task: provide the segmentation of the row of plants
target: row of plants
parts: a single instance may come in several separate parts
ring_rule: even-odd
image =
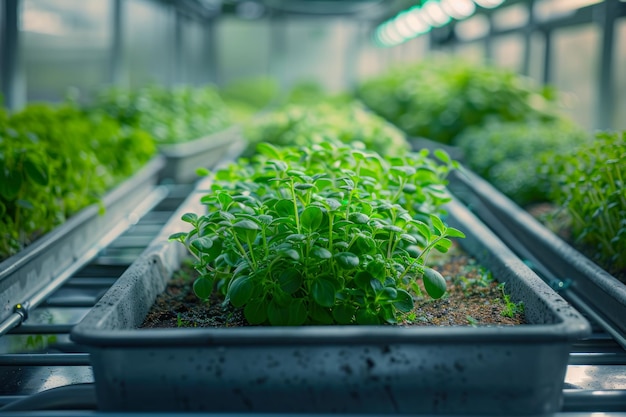
[[[562,114],[557,92],[553,89],[536,87],[526,78],[510,71],[484,65],[476,65],[448,59],[437,59],[398,69],[364,82],[356,93],[371,108],[413,136],[421,136],[435,141],[454,145],[459,149],[465,164],[522,207],[528,208],[539,203],[549,203],[553,208],[540,220],[564,236],[570,236],[570,242],[611,273],[624,279],[624,263],[619,256],[626,247],[626,226],[623,221],[626,210],[626,198],[622,180],[626,169],[623,132],[602,132],[592,135]],[[606,164],[601,161],[616,161]]]
[[[59,105],[33,104],[14,114],[10,114],[4,109],[0,110],[0,260],[6,259],[65,221],[70,216],[84,207],[97,202],[111,188],[133,174],[154,155],[156,148],[153,140],[146,132],[126,127],[102,112],[88,112],[70,104]]]
[[[521,122],[532,120],[548,121],[559,118],[557,96],[552,88],[536,87],[530,80],[512,71],[488,65],[478,65],[458,59],[440,57],[423,60],[415,64],[400,66],[364,81],[357,87],[355,93],[368,107],[399,127],[409,136],[425,138],[446,144],[456,144],[457,137],[468,127],[481,126],[490,121]]]
[[[244,135],[248,143],[247,148],[244,152],[244,156],[250,156],[256,153],[256,146],[260,143],[269,143],[279,146],[302,146],[336,140],[342,143],[352,143],[359,142],[369,149],[384,155],[401,155],[410,150],[409,144],[400,130],[381,117],[368,110],[359,102],[355,100],[348,101],[341,100],[337,101],[320,99],[307,104],[302,104],[298,102],[291,102],[256,117],[244,125]]]
[[[232,124],[231,112],[221,96],[217,88],[211,85],[199,86],[186,86],[168,87],[156,85],[150,85],[145,87],[137,89],[108,88],[99,92],[94,100],[88,107],[93,110],[106,113],[117,120],[122,124],[143,130],[149,133],[159,145],[185,142],[200,138],[225,129]]]

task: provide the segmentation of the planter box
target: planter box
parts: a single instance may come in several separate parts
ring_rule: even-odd
[[[567,289],[571,293],[572,302],[574,297],[582,302],[581,307],[585,304],[592,307],[589,312],[612,333],[616,340],[626,348],[626,284],[621,282],[560,238],[485,180],[468,170],[462,172],[454,172],[451,178],[450,190],[470,207],[486,223],[490,226],[499,237],[521,257],[530,261],[532,265],[543,268],[539,272],[550,281],[556,289]]]
[[[502,327],[439,327],[333,326],[149,329],[137,329],[159,293],[163,291],[173,271],[177,270],[185,253],[184,246],[165,241],[170,234],[187,228],[180,218],[185,211],[202,212],[199,197],[204,193],[196,192],[189,197],[155,240],[72,332],[71,339],[91,352],[99,409],[106,411],[183,411],[309,413],[345,412],[374,414],[395,413],[441,413],[445,414],[536,415],[560,411],[563,385],[571,343],[590,334],[589,323],[524,264],[462,205],[454,202],[449,205],[448,223],[465,231],[468,237],[460,242],[502,281],[506,281],[513,300],[524,300],[529,325]]]
[[[170,180],[176,183],[191,183],[198,179],[196,169],[200,167],[210,169],[214,167],[218,162],[222,161],[229,152],[239,153],[244,141],[240,126],[233,126],[224,130],[201,138],[178,144],[165,145],[159,146],[160,153],[166,157],[166,164],[161,173],[161,179],[166,180]]]
[[[102,205],[106,210],[104,214],[100,214],[100,205],[94,204],[83,209],[71,217],[66,222],[40,238],[22,251],[0,263],[0,322],[13,315],[14,307],[46,287],[71,265],[79,259],[92,252],[96,244],[119,223],[138,207],[154,189],[160,169],[164,166],[164,159],[159,156],[150,161],[140,171],[102,197]]]

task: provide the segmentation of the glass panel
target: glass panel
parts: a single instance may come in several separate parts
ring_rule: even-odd
[[[220,84],[226,84],[238,78],[249,78],[264,75],[268,75],[270,59],[270,35],[271,24],[269,20],[243,20],[230,17],[224,17],[219,19],[216,27],[218,75]]]
[[[358,31],[358,23],[350,20],[338,18],[295,18],[288,21],[285,33],[286,41],[286,59],[283,71],[287,87],[303,80],[313,80],[329,91],[337,91],[346,88],[348,73],[348,60],[356,59],[354,36]],[[404,56],[400,47],[392,48],[396,61],[402,60]]]
[[[502,8],[495,11],[493,15],[493,23],[495,28],[499,30],[503,30],[522,27],[527,24],[529,17],[529,10],[527,5],[523,4],[519,4]]]
[[[173,51],[174,47],[175,19],[173,9],[158,2],[146,0],[127,0],[123,2],[125,18],[123,25],[124,43],[126,48],[125,55],[125,63],[128,68],[129,87],[136,88],[152,83],[167,84],[174,82],[174,56]]]
[[[484,42],[470,42],[472,43],[462,44],[456,47],[454,51],[455,56],[457,56],[472,62],[479,64],[483,63],[485,58],[485,46]]]
[[[613,128],[620,130],[626,130],[626,42],[622,41],[626,39],[626,18],[621,18],[616,23],[615,40],[616,38],[615,49],[615,55],[614,78],[615,86],[614,90],[615,106],[615,111],[613,115]]]
[[[187,84],[198,85],[206,84],[209,80],[210,76],[207,65],[206,34],[202,23],[196,20],[185,19],[182,27],[183,31],[182,36],[183,58],[184,67],[182,68],[181,81]]]
[[[489,22],[486,16],[482,15],[477,15],[464,21],[458,22],[455,26],[455,32],[458,38],[462,41],[467,41],[479,38],[486,36],[489,32]]]
[[[537,81],[538,84],[543,83],[543,79],[545,60],[544,61],[545,51],[545,36],[541,33],[532,33],[530,40],[530,55],[529,76]]]
[[[21,26],[22,57],[26,80],[26,93],[28,101],[61,101],[72,87],[76,88],[86,98],[101,85],[109,81],[111,30],[111,2],[100,0],[24,0]]]
[[[553,60],[552,75],[553,85],[564,94],[565,101],[569,108],[570,115],[582,126],[590,130],[594,127],[594,121],[597,110],[597,81],[598,75],[597,70],[599,59],[600,31],[596,26],[584,25],[586,26],[561,29],[553,33]]]
[[[525,43],[523,35],[519,34],[510,34],[512,35],[499,36],[493,39],[492,43],[493,53],[493,60],[496,65],[500,67],[505,67],[518,72],[522,72],[523,68],[524,46]]]
[[[559,18],[573,14],[577,9],[601,2],[604,0],[538,0],[534,6],[534,11],[536,19],[540,21],[544,21]]]

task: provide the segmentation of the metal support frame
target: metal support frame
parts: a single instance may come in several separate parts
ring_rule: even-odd
[[[19,110],[25,103],[25,91],[22,77],[19,41],[20,0],[4,0],[2,4],[2,33],[0,36],[0,60],[1,82],[1,91],[4,101],[4,106],[11,110]]]
[[[124,61],[124,57],[123,44],[124,34],[123,19],[124,15],[123,2],[122,0],[112,0],[112,18],[111,22],[112,38],[110,56],[109,80],[112,85],[124,85],[126,81],[124,73],[125,66]]]
[[[205,37],[205,54],[206,74],[203,81],[220,85],[220,78],[218,60],[218,48],[216,24],[216,19],[209,19],[204,27]]]
[[[613,124],[615,97],[613,90],[614,81],[614,50],[615,26],[616,16],[619,5],[619,0],[605,0],[598,9],[598,22],[602,30],[602,42],[601,53],[598,72],[598,93],[596,109],[596,128],[601,129],[605,129],[610,128]]]
[[[183,40],[183,27],[185,18],[182,12],[175,8],[173,9],[174,19],[174,32],[172,48],[172,53],[171,55],[173,59],[171,85],[175,85],[184,81],[186,69],[184,65]]]

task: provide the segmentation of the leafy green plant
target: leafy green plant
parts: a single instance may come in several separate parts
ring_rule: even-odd
[[[544,166],[543,175],[553,184],[551,196],[553,201],[567,210],[571,218],[572,235],[578,243],[587,247],[592,259],[604,266],[611,272],[626,279],[626,215],[626,132],[598,132],[594,140],[567,153],[556,153],[548,157]]]
[[[158,144],[168,144],[185,142],[205,136],[228,127],[231,123],[229,110],[220,96],[216,88],[209,85],[202,87],[181,86],[169,88],[153,85],[136,90],[129,90],[118,88],[112,88],[101,91],[89,107],[94,110],[104,112],[121,123],[150,133]]]
[[[409,150],[409,145],[401,131],[380,117],[367,110],[358,102],[351,102],[347,104],[337,104],[326,101],[306,106],[293,104],[259,117],[255,119],[246,125],[244,134],[249,144],[244,154],[248,156],[255,154],[257,143],[265,142],[280,146],[307,146],[328,141],[339,141],[345,143],[361,142],[365,147],[384,155],[401,155]]]
[[[529,80],[511,71],[487,65],[478,65],[456,59],[439,59],[423,60],[419,63],[395,68],[382,75],[366,80],[358,86],[356,94],[367,106],[393,123],[411,136],[426,138],[448,144],[453,144],[460,133],[468,127],[481,125],[490,120],[507,121],[538,120],[552,120],[556,115],[556,101],[552,90],[534,86]]]
[[[502,293],[502,300],[504,304],[503,310],[500,313],[502,316],[512,318],[519,314],[524,314],[524,303],[521,301],[517,303],[511,300],[511,296],[505,292],[505,282],[498,285]]]
[[[538,180],[538,174],[543,167],[543,160],[546,155],[552,153],[562,154],[588,141],[590,137],[583,129],[565,118],[546,122],[535,121],[515,122],[489,122],[484,125],[466,129],[457,139],[457,145],[462,149],[466,165],[520,205],[525,206],[535,202],[549,201],[550,182]]]
[[[237,308],[242,308],[246,319],[252,324],[292,325],[309,324],[375,324],[396,322],[398,315],[412,311],[414,294],[422,294],[417,281],[421,278],[428,295],[440,298],[446,291],[446,280],[426,264],[432,249],[445,253],[452,244],[450,238],[463,237],[463,233],[444,224],[440,217],[443,203],[450,201],[445,186],[445,177],[449,169],[457,166],[441,151],[436,154],[444,163],[439,165],[424,152],[386,159],[374,152],[360,150],[343,144],[328,142],[301,148],[278,148],[268,144],[259,144],[259,154],[252,160],[242,160],[216,172],[210,192],[200,200],[207,206],[207,214],[186,213],[182,219],[193,227],[190,231],[176,233],[169,238],[184,244],[196,260],[195,266],[200,275],[193,285],[196,296],[206,300],[215,289],[225,296],[225,300]]]
[[[0,116],[0,259],[4,259],[18,252],[39,237],[65,221],[70,216],[89,204],[96,203],[101,196],[112,187],[138,170],[155,153],[155,146],[151,138],[145,132],[123,128],[117,122],[102,114],[93,113],[88,114],[70,105],[54,106],[39,104],[33,104],[18,113]]]

